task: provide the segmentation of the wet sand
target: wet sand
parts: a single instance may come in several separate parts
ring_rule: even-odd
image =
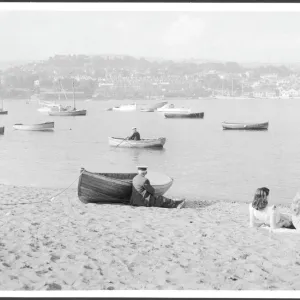
[[[27,290],[179,290],[300,290],[300,234],[282,233],[273,233],[261,228],[249,228],[248,205],[243,203],[213,202],[202,199],[188,199],[186,207],[180,210],[174,209],[136,207],[117,205],[107,205],[83,204],[78,200],[75,189],[69,189],[51,202],[52,196],[63,190],[45,189],[0,185],[0,290],[12,291]],[[45,201],[40,203],[22,204],[33,202]]]

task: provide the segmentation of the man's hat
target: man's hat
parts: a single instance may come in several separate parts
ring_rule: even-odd
[[[138,129],[136,127],[132,127],[132,129]]]
[[[148,166],[137,166],[137,168],[138,170],[147,171]]]

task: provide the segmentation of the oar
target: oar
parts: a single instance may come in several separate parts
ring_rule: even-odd
[[[127,137],[121,141],[116,147],[116,148],[122,143],[129,138],[127,138]]]

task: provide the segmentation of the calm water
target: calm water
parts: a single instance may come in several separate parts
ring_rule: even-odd
[[[0,183],[45,187],[67,187],[79,174],[81,167],[97,172],[128,172],[135,171],[135,166],[142,164],[148,165],[150,170],[167,174],[175,179],[174,184],[167,194],[210,200],[213,199],[243,201],[249,201],[257,187],[268,186],[271,190],[272,201],[276,203],[289,202],[299,188],[300,176],[300,100],[208,100],[196,100],[168,101],[173,104],[192,108],[195,111],[205,111],[204,120],[180,120],[165,119],[161,113],[125,112],[113,112],[104,110],[120,103],[128,103],[132,101],[103,101],[77,102],[77,108],[85,108],[89,111],[86,117],[52,117],[38,112],[36,103],[26,104],[25,100],[5,101],[5,107],[10,113],[6,116],[0,116],[0,126],[5,125],[5,135],[0,137]],[[163,150],[112,148],[108,146],[108,136],[117,136],[124,137],[130,134],[132,126],[136,126],[143,137],[166,137],[167,141]],[[269,131],[223,131],[221,125],[224,120],[259,121],[270,120]],[[55,132],[30,132],[13,130],[12,125],[16,123],[35,123],[55,120]],[[141,101],[137,104],[146,104],[146,101]]]

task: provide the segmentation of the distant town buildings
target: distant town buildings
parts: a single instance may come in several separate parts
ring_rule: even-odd
[[[6,97],[13,97],[31,94],[59,92],[63,89],[66,93],[72,91],[72,80],[76,79],[76,92],[87,97],[93,97],[97,99],[108,98],[126,99],[133,98],[179,97],[194,98],[212,96],[222,96],[260,98],[288,98],[300,96],[300,77],[298,73],[283,66],[277,67],[273,66],[259,67],[250,69],[244,68],[234,62],[222,63],[197,63],[185,62],[177,63],[170,61],[150,62],[143,58],[138,59],[128,56],[101,55],[97,56],[77,55],[56,55],[47,60],[32,62],[25,65],[15,66],[1,71],[1,93]]]

